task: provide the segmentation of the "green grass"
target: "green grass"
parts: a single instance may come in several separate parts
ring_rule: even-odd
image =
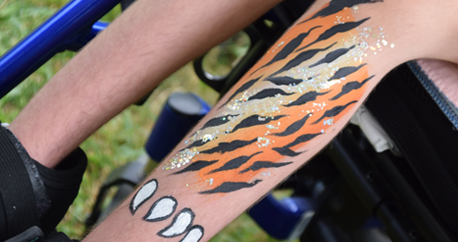
[[[73,238],[81,238],[84,228],[84,222],[94,203],[96,195],[103,181],[113,169],[135,159],[143,153],[143,145],[165,101],[170,94],[177,91],[186,92],[191,91],[202,97],[211,104],[215,104],[218,98],[217,94],[200,81],[194,74],[192,66],[188,64],[171,76],[159,86],[143,106],[132,106],[110,121],[81,145],[88,156],[89,164],[77,198],[58,228]],[[0,54],[4,53],[67,2],[63,0],[0,0]],[[11,122],[29,101],[47,81],[69,61],[76,54],[69,52],[64,52],[57,55],[40,68],[6,96],[0,100],[0,119],[4,122]],[[212,239],[212,241],[278,241],[267,236],[246,214],[242,214],[238,218]],[[244,47],[234,48],[234,43],[246,47],[246,41],[238,37],[233,39],[228,48],[213,51],[214,54],[206,59],[207,64],[211,69],[215,69],[215,59],[224,64],[216,73],[221,74],[228,71],[233,61],[241,53],[247,49]],[[118,6],[102,19],[110,22],[121,12]],[[230,51],[229,57],[221,58],[220,52]]]

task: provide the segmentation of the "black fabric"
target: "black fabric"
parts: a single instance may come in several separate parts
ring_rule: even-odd
[[[450,231],[454,231],[458,226],[458,132],[440,110],[407,66],[404,64],[389,73],[371,94],[366,104],[371,111],[394,141],[404,155],[410,167],[436,210],[441,217],[440,219],[448,224]]]
[[[6,238],[6,234],[2,233],[2,231],[6,231],[6,215],[2,198],[0,195],[0,241],[2,241]]]
[[[41,165],[40,163],[36,162],[37,167],[46,188],[46,191],[51,201],[51,206],[47,213],[41,217],[40,221],[41,223],[41,228],[45,234],[50,233],[62,219],[69,207],[77,196],[82,179],[87,163],[87,159],[83,151],[79,148],[74,151],[62,161],[56,169],[50,169]]]
[[[63,160],[59,164],[55,169],[50,169],[42,165],[31,158],[17,139],[10,131],[0,126],[0,191],[1,195],[0,204],[0,215],[0,241],[18,234],[34,225],[39,226],[46,236],[50,234],[61,220],[77,195],[87,163],[87,159],[83,151],[79,148],[74,151]],[[19,210],[13,214],[10,209]]]
[[[0,239],[2,242],[8,238],[16,236],[26,229],[39,224],[38,215],[32,185],[29,179],[29,175],[25,166],[16,150],[15,144],[10,139],[8,136],[8,131],[0,127],[0,194],[3,203],[0,209],[4,210],[5,217],[0,219],[4,221],[5,228],[1,228]]]
[[[60,232],[58,233],[52,234],[43,240],[43,242],[79,242],[76,240],[72,240],[67,236],[64,234]]]
[[[42,230],[38,227],[36,226],[34,226],[24,231],[20,234],[12,238],[10,238],[4,242],[25,242],[40,241],[41,238],[43,238],[43,234]]]

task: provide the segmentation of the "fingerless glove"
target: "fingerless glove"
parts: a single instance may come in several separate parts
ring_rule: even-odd
[[[50,235],[63,217],[77,195],[87,163],[87,159],[83,151],[79,147],[58,164],[53,170],[42,165],[30,157],[27,152],[16,137],[6,128],[0,126],[0,241],[4,241],[21,233],[34,226],[38,226],[43,231],[44,237]]]

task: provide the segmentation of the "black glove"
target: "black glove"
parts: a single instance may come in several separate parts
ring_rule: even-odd
[[[56,168],[50,169],[42,165],[31,158],[15,136],[6,128],[0,126],[0,241],[16,236],[34,226],[38,226],[43,232],[45,238],[52,232],[63,217],[77,195],[87,163],[87,159],[83,151],[79,148],[66,157]]]
[[[47,238],[42,238],[44,237],[43,233],[39,227],[35,226],[33,226],[20,234],[16,236],[5,241],[3,242],[80,242],[77,240],[72,240],[64,234],[62,233],[54,232],[46,237]]]

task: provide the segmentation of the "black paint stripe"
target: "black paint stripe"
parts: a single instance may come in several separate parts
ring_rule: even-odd
[[[282,60],[284,59],[290,54],[302,43],[303,39],[307,37],[310,33],[314,29],[322,27],[323,26],[315,26],[307,32],[299,35],[288,43],[272,60],[260,68],[259,69],[263,68],[272,64],[280,60]]]
[[[278,74],[288,70],[295,67],[308,60],[312,58],[318,53],[322,51],[325,51],[329,49],[338,43],[336,42],[325,48],[319,49],[314,49],[302,52],[303,53],[298,54],[295,58],[290,61],[283,67],[279,70],[270,76],[274,76]]]
[[[307,48],[316,43],[321,41],[326,40],[339,33],[343,33],[351,30],[357,27],[366,21],[371,18],[367,18],[357,22],[348,22],[343,24],[339,24],[332,27],[319,36],[316,40],[308,45],[297,50],[296,52],[302,51],[302,50]]]
[[[280,154],[280,155],[285,156],[294,157],[302,153],[303,152],[295,152],[290,149],[286,147],[274,147],[276,148],[272,148],[272,149]]]
[[[266,124],[272,121],[278,120],[286,116],[287,115],[280,115],[272,117],[264,117],[257,115],[253,115],[249,117],[248,117],[240,122],[239,124],[235,126],[231,133],[234,133],[236,130],[251,127]],[[266,120],[259,120],[260,117],[264,119]]]
[[[255,181],[251,183],[239,182],[224,182],[223,184],[212,190],[210,190],[199,192],[201,194],[208,194],[223,193],[227,193],[236,191],[241,189],[248,188],[252,187],[256,185],[263,180],[255,180]]]
[[[278,136],[287,136],[293,134],[301,129],[304,125],[307,120],[310,116],[311,115],[306,115],[305,117],[300,120],[297,121],[292,124],[286,128],[286,130],[280,133],[275,133],[271,135]]]
[[[308,134],[302,135],[297,138],[292,142],[285,146],[285,148],[290,148],[298,144],[303,143],[309,141],[317,136],[321,134],[322,133],[319,133],[315,134]]]
[[[321,134],[319,133],[317,134],[308,134],[302,135],[297,138],[292,142],[283,147],[277,147],[273,148],[273,150],[284,156],[294,157],[302,153],[303,152],[296,152],[290,149],[292,147],[298,144],[303,143],[309,141],[319,135]]]
[[[192,163],[184,169],[174,173],[172,174],[181,174],[187,172],[196,171],[200,170],[217,162],[219,160],[207,161],[200,160]]]
[[[333,117],[339,114],[344,110],[350,105],[356,103],[357,103],[356,99],[355,101],[352,101],[342,106],[337,106],[331,109],[332,110],[327,110],[322,117],[312,124],[316,124],[318,123],[325,118],[329,117]]]
[[[367,82],[374,77],[374,75],[366,79],[360,83],[356,81],[345,84],[342,88],[341,92],[329,100],[336,100],[343,96],[344,95],[354,90],[356,90],[360,88]]]
[[[275,97],[279,94],[284,96],[288,96],[293,94],[295,93],[287,93],[281,89],[269,88],[270,89],[265,89],[253,96],[248,99],[251,100],[255,100],[267,98]]]
[[[162,230],[157,233],[157,235],[162,237],[169,238],[178,236],[183,234],[188,231],[192,225],[193,220],[194,222],[195,215],[193,211],[189,208],[184,208],[175,216],[171,224]],[[167,236],[163,234],[175,224],[180,214],[184,214],[182,213],[187,213],[191,215],[191,221],[187,227],[185,228],[183,232],[177,233],[170,236]]]
[[[315,101],[318,96],[324,95],[330,92],[326,92],[322,93],[320,92],[313,91],[311,92],[306,93],[300,97],[296,100],[286,105],[283,106],[287,107],[303,105],[308,102],[313,101]]]
[[[244,164],[250,159],[254,156],[259,154],[263,152],[258,152],[250,156],[241,156],[233,159],[224,164],[223,166],[217,169],[211,171],[207,174],[212,174],[217,172],[231,170],[239,168],[240,166]]]
[[[292,162],[276,163],[268,161],[256,161],[248,168],[244,170],[240,171],[240,173],[245,173],[249,171],[255,171],[266,168],[276,168],[288,165],[294,162]]]
[[[232,101],[233,98],[240,93],[245,91],[255,84],[261,77],[258,78],[254,79],[253,79],[249,81],[244,84],[232,94],[230,98],[222,105],[220,106],[222,107],[224,106],[231,101]]]
[[[202,128],[203,129],[211,127],[219,126],[226,123],[230,121],[229,118],[230,117],[234,117],[239,115],[226,115],[228,116],[223,116],[214,118],[208,121],[207,122]]]
[[[219,145],[215,147],[207,150],[201,151],[200,152],[200,153],[205,154],[210,154],[219,152],[223,153],[228,152],[244,147],[253,143],[257,141],[257,138],[255,138],[255,139],[247,141],[240,140],[236,140],[231,142],[222,142],[218,144]]]
[[[325,17],[339,12],[345,8],[346,7],[352,7],[355,5],[359,4],[368,3],[383,2],[383,0],[334,0],[329,3],[329,6],[321,10],[314,15],[308,19],[301,22],[298,24],[301,24],[316,18],[319,17]]]
[[[279,86],[283,85],[287,86],[292,85],[297,85],[305,81],[302,79],[295,79],[290,77],[284,76],[280,76],[282,77],[269,77],[266,79],[264,79],[264,81],[268,81],[274,84]]]
[[[328,63],[330,63],[334,61],[338,58],[344,55],[353,48],[356,46],[354,45],[348,48],[344,48],[338,49],[329,53],[322,59],[316,63],[308,67],[311,68],[312,68],[321,64]]]
[[[195,147],[198,147],[203,145],[207,142],[205,142],[202,140],[198,140],[192,143],[192,144],[185,148],[187,148],[187,149]]]
[[[329,80],[340,79],[347,76],[352,74],[356,72],[362,68],[362,67],[366,65],[365,63],[359,66],[355,67],[344,67],[339,69]]]

